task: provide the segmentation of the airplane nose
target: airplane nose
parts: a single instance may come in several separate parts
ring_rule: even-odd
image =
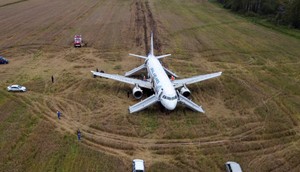
[[[168,104],[167,102],[165,107],[169,110],[174,110],[177,104],[177,101],[175,100],[171,100],[173,101],[168,101]]]

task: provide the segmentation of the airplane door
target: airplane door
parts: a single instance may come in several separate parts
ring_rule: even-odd
[[[161,88],[158,92],[158,97],[160,100],[162,93],[163,95],[163,88]]]

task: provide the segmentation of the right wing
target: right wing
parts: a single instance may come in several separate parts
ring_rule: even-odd
[[[178,94],[179,98],[178,101],[191,109],[195,111],[205,113],[201,106],[198,105],[192,101],[185,97],[179,93]]]
[[[129,84],[133,85],[137,85],[144,88],[152,89],[152,85],[151,82],[147,81],[139,80],[140,79],[135,79],[119,75],[113,74],[108,74],[99,72],[91,71],[92,72],[94,76],[98,76],[111,79],[115,80]]]
[[[152,105],[157,102],[159,101],[157,100],[159,100],[155,94],[153,94],[153,95],[147,98],[140,102],[135,104],[135,105],[129,107],[129,112],[132,113],[140,111]]]

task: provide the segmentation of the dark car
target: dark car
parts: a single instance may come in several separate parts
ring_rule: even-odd
[[[8,64],[10,62],[8,60],[1,56],[0,57],[0,64]]]

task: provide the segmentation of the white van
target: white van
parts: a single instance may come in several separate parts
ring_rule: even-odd
[[[132,163],[133,165],[133,172],[145,172],[144,164],[144,160],[138,159],[134,159]]]
[[[229,161],[225,163],[226,169],[227,172],[242,172],[242,170],[239,164],[235,162],[231,161]]]

